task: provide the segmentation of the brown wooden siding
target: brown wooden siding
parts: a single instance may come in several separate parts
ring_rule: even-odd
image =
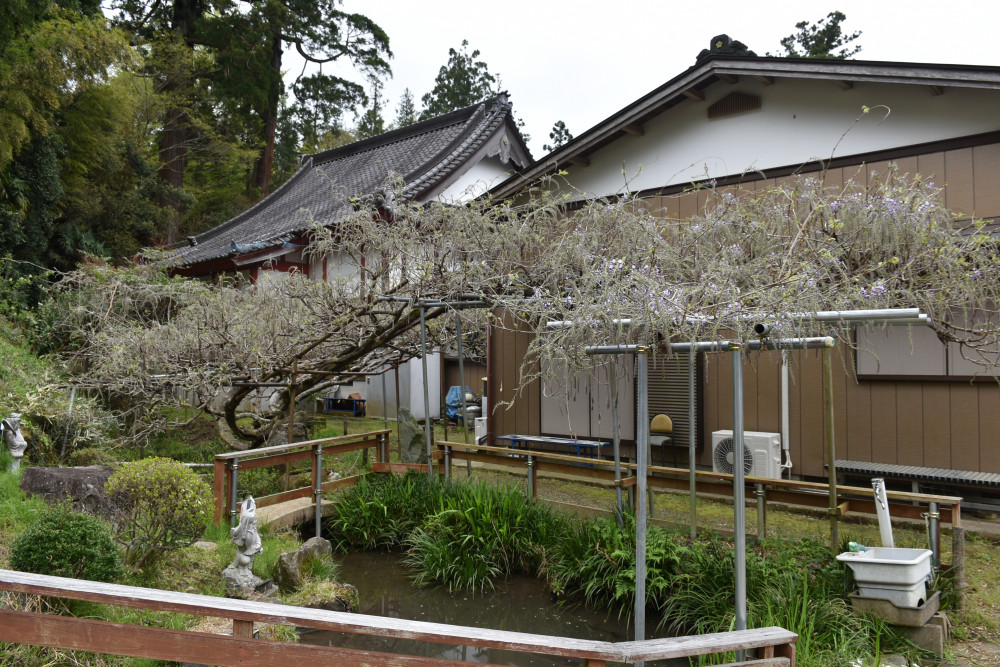
[[[459,364],[457,359],[449,359],[444,361],[444,379],[442,391],[446,394],[450,387],[462,384],[472,388],[474,393],[478,395],[481,391],[482,385],[482,378],[486,377],[486,367],[484,363],[475,362],[467,359],[464,361],[465,381],[460,383],[460,372]]]
[[[526,355],[531,339],[531,333],[514,330],[510,317],[504,317],[504,328],[497,328],[493,334],[494,370],[494,386],[490,389],[492,399],[490,405],[493,416],[493,434],[517,433],[522,434],[540,434],[540,382],[536,380],[521,388],[521,364]],[[502,406],[502,402],[512,402],[511,406]]]
[[[895,464],[925,466],[1000,473],[1000,386],[994,383],[898,381],[856,381],[844,362],[845,347],[834,353],[834,401],[836,454],[840,458]],[[820,357],[813,351],[793,353],[790,389],[790,447],[794,475],[822,478],[826,473],[822,370]],[[773,353],[761,356],[755,365],[748,362],[744,364],[745,421],[747,430],[780,432],[780,358]],[[699,462],[710,466],[711,431],[732,428],[731,372],[723,379],[722,370],[730,366],[727,356],[710,355],[705,380],[705,448]],[[756,396],[756,414],[746,407],[755,403],[750,397]]]
[[[856,379],[853,373],[853,355],[840,348],[833,363],[836,457],[908,465],[927,466],[1000,473],[1000,384],[988,382]],[[904,157],[895,161],[900,173],[918,176],[943,188],[944,204],[964,217],[1000,218],[1000,188],[995,187],[1000,170],[1000,142]],[[816,351],[794,353],[790,389],[790,451],[796,476],[824,477],[826,460],[821,357]],[[780,358],[771,352],[746,360],[744,368],[745,423],[748,430],[780,432]],[[704,429],[700,464],[711,466],[711,432],[732,427],[732,372],[729,357],[708,354],[702,378]],[[498,379],[508,400],[518,383],[518,369],[527,341],[526,334],[498,331],[493,340]],[[514,411],[497,411],[495,432],[539,432],[539,396],[537,383],[527,388]],[[651,197],[644,204],[649,211],[664,218],[682,219],[698,214],[710,197],[703,191]],[[832,168],[823,175],[827,186],[842,187],[849,182],[862,183],[887,172],[888,161]],[[745,191],[762,191],[783,179],[765,179],[741,185]]]

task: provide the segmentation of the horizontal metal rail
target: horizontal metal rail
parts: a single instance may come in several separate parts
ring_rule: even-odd
[[[343,612],[339,612],[63,578],[0,569],[0,590],[228,619],[233,621],[233,636],[159,628],[21,611],[12,607],[0,608],[0,641],[74,649],[111,654],[229,666],[252,664],[256,667],[281,666],[301,662],[312,665],[418,665],[425,667],[458,667],[460,661],[330,647],[308,646],[253,638],[254,624],[267,623],[384,637],[412,639],[432,643],[508,650],[522,653],[580,659],[595,667],[609,661],[629,663],[752,650],[758,653],[757,659],[735,665],[769,665],[794,667],[796,634],[778,627],[633,642],[609,642],[459,626]]]

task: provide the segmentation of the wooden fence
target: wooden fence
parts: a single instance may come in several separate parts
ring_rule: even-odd
[[[0,641],[127,656],[226,666],[283,667],[290,664],[342,666],[380,665],[430,667],[456,667],[463,662],[435,657],[422,657],[333,647],[304,645],[253,638],[255,624],[264,623],[422,641],[430,644],[463,645],[574,659],[590,667],[599,667],[608,661],[629,663],[743,651],[756,653],[756,658],[728,664],[732,667],[794,667],[796,634],[778,627],[644,641],[608,642],[511,632],[305,608],[63,578],[0,569],[0,590],[13,592],[228,619],[232,621],[233,635],[177,630],[18,610],[15,605],[0,608]]]

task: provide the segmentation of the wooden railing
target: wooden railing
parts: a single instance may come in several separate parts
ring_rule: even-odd
[[[434,456],[444,462],[442,470],[447,471],[454,460],[466,460],[502,466],[510,469],[526,471],[528,495],[534,495],[539,474],[574,478],[582,482],[626,489],[636,486],[636,464],[621,464],[621,480],[616,480],[613,461],[537,451],[444,441],[437,441]],[[965,540],[961,523],[961,497],[894,491],[887,491],[891,517],[922,520],[931,515],[933,521],[942,521],[953,526],[953,553],[960,558],[965,551],[958,542]],[[759,520],[766,524],[767,502],[777,502],[801,507],[829,509],[829,486],[821,483],[747,476],[745,480],[747,498],[757,496]],[[874,516],[876,512],[872,488],[837,486],[837,511],[840,517],[850,511]],[[647,487],[690,491],[689,469],[648,465]],[[729,497],[733,495],[732,475],[696,470],[696,492]],[[964,561],[952,564],[964,568]],[[940,553],[940,545],[936,545],[935,553]]]
[[[730,667],[794,667],[796,634],[778,627],[632,642],[607,642],[485,629],[305,608],[63,578],[0,569],[0,590],[233,620],[233,636],[161,628],[31,612],[0,606],[0,641],[118,655],[226,666],[283,667],[290,664],[327,665],[417,665],[421,667],[457,667],[461,661],[322,646],[311,646],[253,638],[255,624],[264,623],[422,641],[433,644],[462,645],[576,659],[590,667],[599,667],[608,661],[629,663],[742,651],[757,654],[755,659],[730,663]]]
[[[353,434],[215,455],[213,493],[215,501],[214,521],[218,525],[226,516],[233,517],[238,516],[238,474],[240,470],[287,464],[311,459],[311,485],[297,488],[255,499],[257,507],[263,507],[299,498],[313,497],[318,520],[321,514],[321,493],[357,482],[357,476],[331,481],[323,481],[323,456],[340,454],[374,447],[376,463],[388,463],[388,429],[358,434]]]

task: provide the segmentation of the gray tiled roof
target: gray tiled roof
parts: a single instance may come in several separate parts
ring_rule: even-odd
[[[173,252],[174,265],[180,267],[278,246],[307,229],[313,219],[326,224],[334,224],[351,210],[350,198],[376,193],[390,177],[402,179],[404,198],[416,200],[460,169],[511,117],[511,106],[505,95],[501,94],[482,103],[342,147],[304,157],[300,168],[288,181],[254,206],[230,220],[196,237]]]

